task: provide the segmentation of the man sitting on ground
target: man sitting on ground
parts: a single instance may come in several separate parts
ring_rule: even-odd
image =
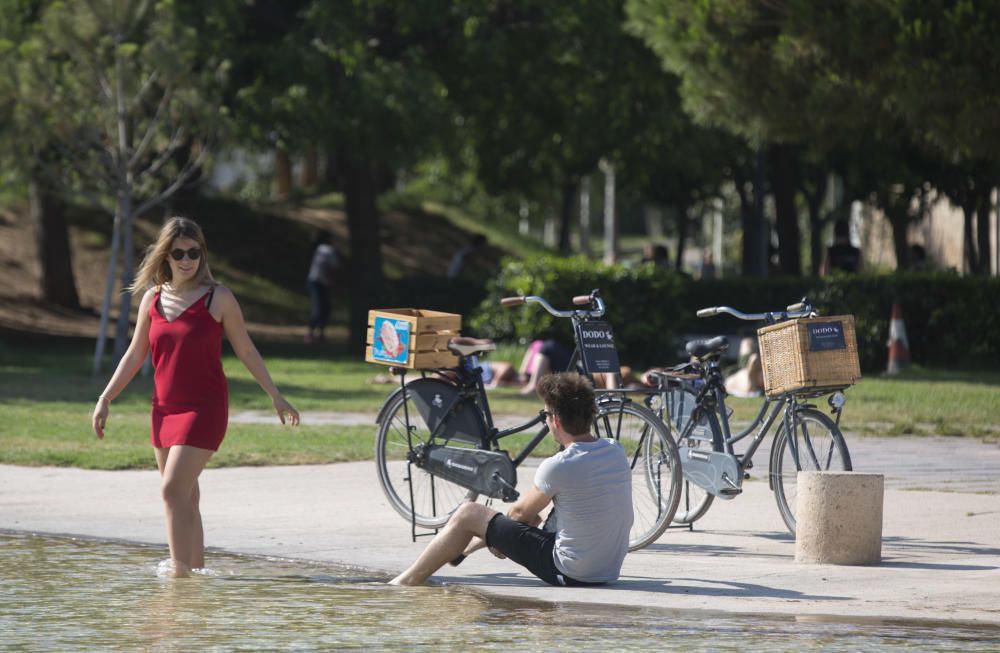
[[[535,475],[534,485],[522,494],[505,515],[477,503],[462,503],[443,529],[409,568],[389,583],[397,585],[420,585],[447,562],[458,564],[466,555],[485,545],[499,558],[509,558],[549,584],[574,586],[606,583],[617,579],[628,548],[629,532],[633,521],[630,468],[623,449],[616,441],[593,437],[590,433],[596,410],[593,388],[586,378],[576,373],[557,373],[539,379],[537,389],[547,412],[547,422],[554,438],[564,449],[541,463]],[[543,529],[538,527],[542,520],[540,514],[551,502],[554,506]]]

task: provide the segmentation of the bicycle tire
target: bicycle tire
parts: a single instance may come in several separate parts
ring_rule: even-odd
[[[682,477],[677,447],[666,425],[649,409],[629,402],[601,402],[595,425],[596,435],[617,440],[623,445],[632,470],[633,523],[629,536],[629,550],[634,551],[650,545],[664,532],[673,518],[679,502]]]
[[[786,425],[783,420],[774,439],[770,465],[771,484],[781,516],[789,531],[794,535],[796,527],[795,511],[797,472],[801,470],[808,471],[852,471],[852,465],[847,445],[839,428],[832,419],[818,410],[811,408],[802,408],[795,411],[793,419],[798,454],[798,462],[789,445]]]
[[[405,519],[425,528],[433,529],[442,527],[459,505],[467,501],[475,501],[479,494],[429,473],[413,464],[407,463],[407,455],[413,447],[428,441],[430,434],[430,429],[411,400],[404,415],[404,393],[399,392],[390,398],[382,414],[375,445],[375,456],[379,483],[392,508]],[[406,417],[408,413],[411,437],[407,437]],[[453,446],[463,446],[454,440],[448,443]],[[411,501],[410,488],[413,492]]]

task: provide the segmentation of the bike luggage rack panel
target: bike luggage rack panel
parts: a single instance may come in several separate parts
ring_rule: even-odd
[[[458,358],[448,350],[448,341],[460,334],[462,315],[415,308],[369,310],[365,361],[374,363],[412,369],[423,369],[453,367],[458,365]]]
[[[761,328],[757,331],[764,378],[764,389],[767,396],[772,397],[804,389],[810,390],[851,386],[861,378],[856,336],[854,315],[843,315],[789,320]]]

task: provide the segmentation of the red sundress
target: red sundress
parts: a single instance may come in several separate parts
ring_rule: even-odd
[[[216,451],[224,438],[228,422],[228,388],[221,362],[222,325],[208,311],[214,288],[192,304],[172,321],[165,320],[160,310],[160,292],[156,293],[149,314],[150,319],[149,338],[154,369],[154,390],[152,399],[151,442],[157,448],[185,445]]]

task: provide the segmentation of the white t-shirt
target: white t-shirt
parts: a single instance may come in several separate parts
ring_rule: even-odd
[[[628,547],[629,532],[633,521],[631,478],[628,460],[620,444],[610,439],[599,439],[593,442],[577,442],[542,462],[535,475],[535,486],[553,500],[554,507],[544,529],[557,532],[553,553],[556,568],[571,578],[585,582],[608,582],[618,578]]]
[[[339,263],[336,251],[332,245],[324,243],[317,246],[311,262],[308,281],[317,281],[327,286],[332,285],[332,273]]]

